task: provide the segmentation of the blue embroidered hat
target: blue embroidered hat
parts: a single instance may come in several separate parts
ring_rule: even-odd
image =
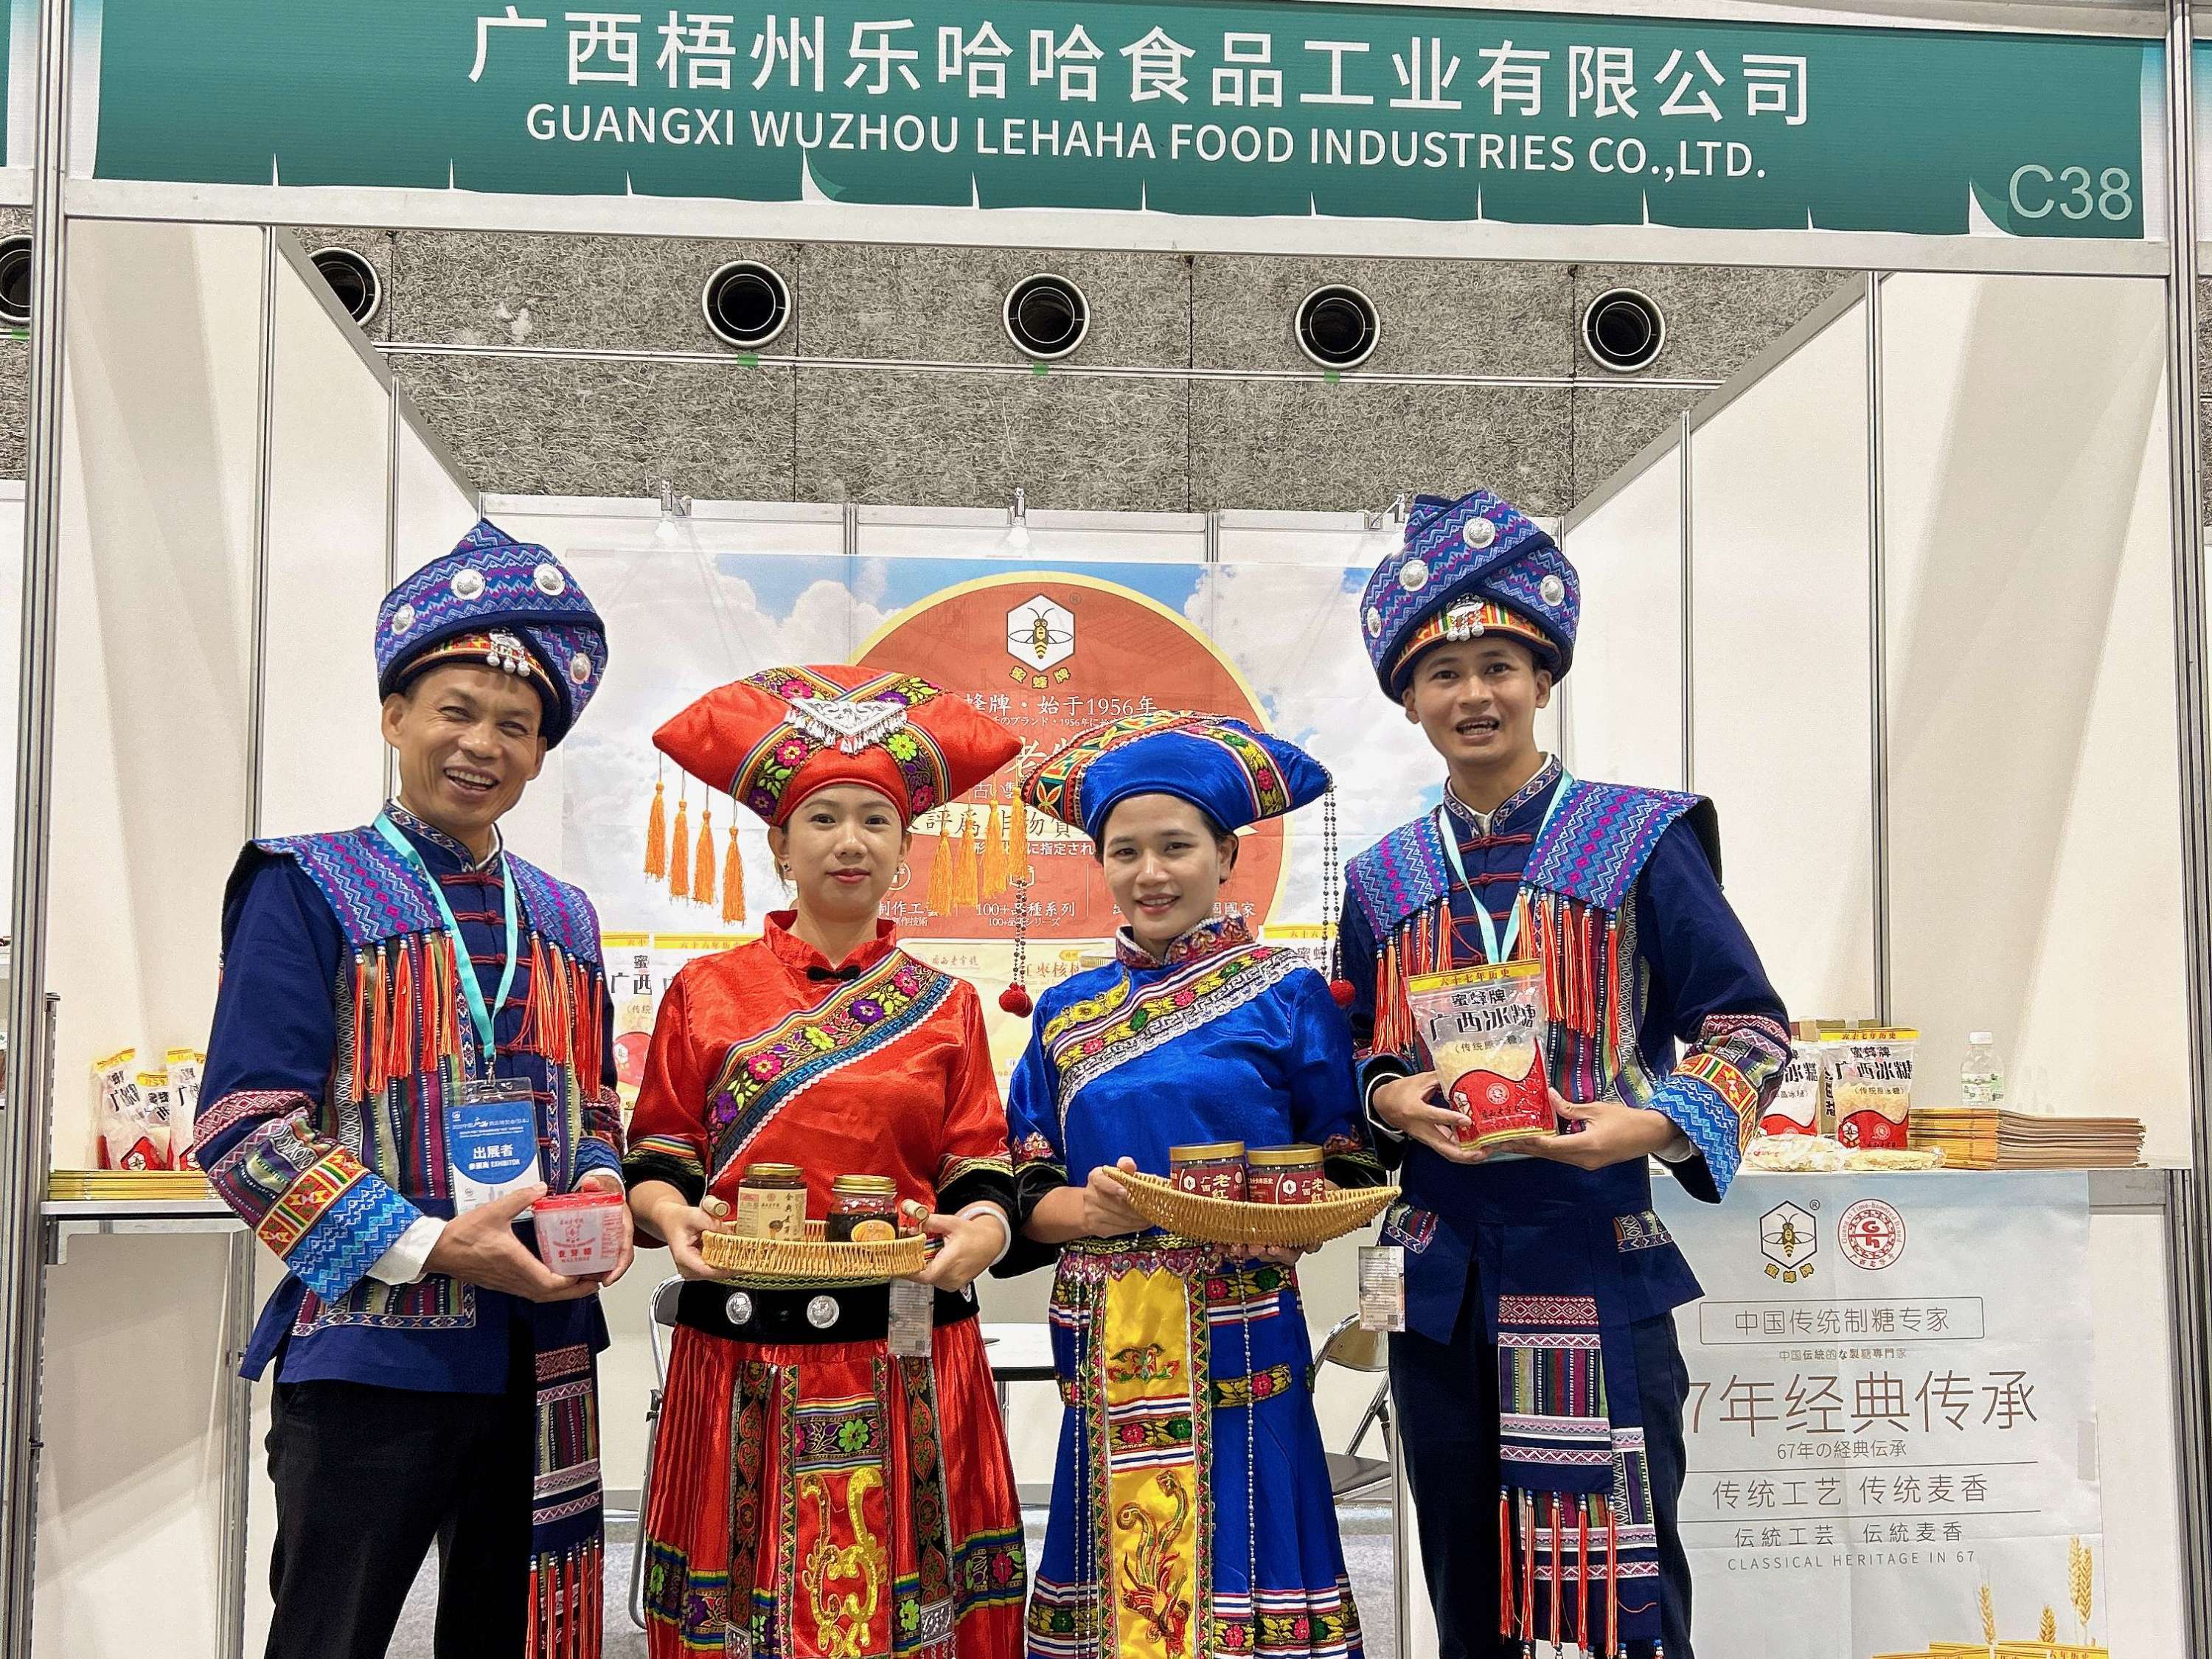
[[[1023,796],[1035,808],[1097,839],[1114,805],[1133,794],[1170,794],[1195,804],[1226,831],[1291,811],[1325,793],[1333,781],[1327,769],[1296,745],[1233,719],[1187,712],[1155,711],[1113,720],[1080,733],[1040,764],[1024,781]]]
[[[435,662],[473,659],[528,679],[544,703],[544,734],[550,747],[564,738],[601,684],[609,657],[603,623],[579,584],[546,548],[516,541],[486,520],[480,520],[452,550],[399,582],[380,606],[375,643],[380,696],[390,696]]]
[[[1528,641],[1558,678],[1571,667],[1579,611],[1579,583],[1575,569],[1546,532],[1518,509],[1487,490],[1477,490],[1456,501],[1422,495],[1413,502],[1401,550],[1377,566],[1365,586],[1361,611],[1364,641],[1383,692],[1395,699],[1402,695],[1414,657],[1431,645],[1500,631]]]

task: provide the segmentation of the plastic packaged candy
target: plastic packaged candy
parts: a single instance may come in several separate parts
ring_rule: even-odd
[[[621,1194],[591,1187],[575,1193],[539,1198],[532,1207],[540,1259],[554,1272],[574,1279],[611,1272],[619,1262],[622,1241],[622,1215],[625,1200]]]
[[[1485,1147],[1557,1133],[1558,1123],[1550,1104],[1540,1040],[1547,1013],[1541,963],[1524,959],[1412,977],[1407,983],[1407,1000],[1449,1106],[1468,1114],[1472,1125],[1461,1132],[1462,1144]]]
[[[1829,1085],[1836,1122],[1836,1138],[1848,1149],[1903,1150],[1908,1147],[1911,1098],[1918,1032],[1910,1029],[1876,1029],[1847,1032],[1832,1039],[1828,1049]]]
[[[1825,1133],[1822,1108],[1824,1087],[1823,1049],[1817,1039],[1808,1041],[1802,1029],[1798,1039],[1793,1042],[1790,1060],[1783,1071],[1778,1091],[1759,1118],[1759,1130],[1764,1135],[1817,1135]]]

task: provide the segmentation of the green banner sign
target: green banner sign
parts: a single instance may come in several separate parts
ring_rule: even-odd
[[[803,13],[569,9],[577,1],[404,0],[354,7],[279,0],[84,0],[85,23],[99,35],[96,178],[193,183],[402,187],[556,196],[629,196],[1266,216],[2125,239],[2142,236],[2145,132],[2160,98],[2155,43],[2049,35],[1771,26],[1276,0],[1237,4],[1150,0],[837,0]]]

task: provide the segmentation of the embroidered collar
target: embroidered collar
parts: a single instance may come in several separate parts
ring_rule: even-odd
[[[771,912],[764,920],[761,940],[783,963],[803,977],[812,969],[820,969],[823,979],[838,977],[842,969],[849,968],[863,973],[898,948],[895,939],[895,924],[886,919],[877,921],[875,939],[862,945],[841,963],[831,963],[825,955],[790,930],[796,919],[795,908]]]
[[[415,838],[450,854],[459,862],[465,871],[474,872],[495,866],[503,850],[503,838],[495,825],[494,830],[494,845],[491,854],[480,861],[462,842],[424,821],[395,799],[386,802],[384,811],[397,827]]]
[[[1459,799],[1448,779],[1444,787],[1444,802],[1449,813],[1462,825],[1482,836],[1506,833],[1512,829],[1515,817],[1538,799],[1559,778],[1562,769],[1557,757],[1548,755],[1530,779],[1488,814],[1478,811]]]
[[[1133,969],[1156,969],[1182,965],[1205,957],[1239,948],[1252,943],[1249,927],[1241,916],[1232,915],[1203,921],[1171,942],[1164,955],[1155,957],[1136,941],[1131,930],[1125,927],[1116,934],[1115,959],[1121,965]]]

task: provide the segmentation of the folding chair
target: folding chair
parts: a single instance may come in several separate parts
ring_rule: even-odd
[[[684,1281],[679,1275],[665,1279],[656,1288],[651,1302],[648,1333],[655,1379],[648,1398],[645,1461],[639,1494],[637,1522],[629,1600],[629,1616],[639,1631],[647,1629],[643,1605],[643,1571],[646,1546],[646,1517],[648,1513],[655,1443],[665,1390],[667,1358],[663,1339],[664,1328],[672,1331],[676,1324],[678,1297]]]
[[[1326,1452],[1333,1497],[1339,1502],[1368,1492],[1387,1481],[1389,1486],[1393,1543],[1393,1611],[1397,1654],[1410,1656],[1408,1499],[1388,1377],[1385,1374],[1343,1453]],[[1355,1314],[1340,1320],[1330,1331],[1308,1374],[1310,1391],[1323,1364],[1334,1364],[1367,1375],[1387,1373],[1388,1351],[1384,1335],[1362,1328]],[[1371,1429],[1380,1428],[1385,1457],[1378,1459],[1360,1455],[1360,1449]]]

